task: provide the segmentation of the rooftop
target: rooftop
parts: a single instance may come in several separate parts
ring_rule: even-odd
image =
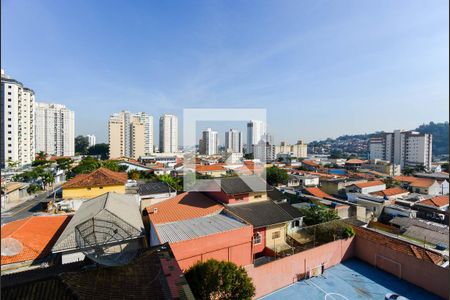
[[[380,196],[386,196],[386,197],[398,195],[409,193],[409,191],[399,187],[391,187],[393,188],[389,188],[382,191],[380,191],[373,193],[372,194]]]
[[[448,195],[444,195],[442,196],[438,196],[428,199],[420,201],[418,204],[426,205],[440,208],[441,207],[448,206],[449,204],[449,197]]]
[[[432,179],[424,178],[418,178],[412,182],[410,182],[410,186],[414,187],[423,188],[427,188],[433,185],[436,181]]]
[[[355,159],[350,159],[345,162],[347,164],[362,164],[366,162],[365,160]]]
[[[221,171],[226,171],[227,169],[223,167],[225,166],[218,164],[214,164],[216,165],[197,165],[195,168],[197,172],[204,172]]]
[[[49,254],[51,248],[70,220],[70,216],[64,216],[34,216],[24,219],[7,223],[1,227],[2,251],[3,253],[3,244],[7,241],[3,239],[14,239],[20,242],[22,246],[22,250],[19,254],[12,256],[1,256],[1,265],[39,259],[44,257]]]
[[[172,191],[176,191],[174,189],[170,187],[167,183],[158,181],[156,182],[150,182],[138,183],[138,192],[140,196],[156,194],[169,193]]]
[[[146,210],[150,219],[153,224],[159,224],[182,221],[206,216],[216,214],[221,211],[223,207],[203,194],[196,192],[185,192],[175,197],[147,207]]]
[[[167,242],[171,243],[198,238],[200,237],[214,234],[233,230],[244,227],[248,225],[228,216],[224,214],[216,214],[213,215],[171,223],[157,224],[155,227],[161,243]]]
[[[359,188],[363,188],[372,187],[376,186],[385,185],[385,183],[381,181],[377,180],[378,181],[370,181],[366,182],[354,183],[353,185]]]
[[[115,172],[103,167],[87,174],[80,174],[71,179],[64,184],[62,188],[69,188],[92,187],[100,186],[119,185],[123,185],[127,183],[128,177],[127,173],[123,172]]]
[[[309,194],[315,197],[326,199],[335,199],[335,198],[325,192],[323,192],[320,188],[316,187],[308,187],[310,188],[305,188],[304,191],[305,191]]]
[[[252,203],[239,204],[229,205],[226,206],[229,211],[235,215],[241,218],[251,224],[256,228],[287,222],[294,218],[279,205],[270,200],[265,201],[260,201]]]

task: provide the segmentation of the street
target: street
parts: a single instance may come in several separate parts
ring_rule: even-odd
[[[1,213],[1,225],[8,223],[12,221],[19,220],[31,216],[35,213],[41,211],[41,202],[45,200],[46,198],[53,197],[53,194],[57,192],[60,188],[60,187],[52,191],[48,191],[43,193],[32,199],[26,201],[14,207],[7,211]]]

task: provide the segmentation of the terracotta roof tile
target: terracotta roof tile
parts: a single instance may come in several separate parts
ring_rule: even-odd
[[[430,262],[434,264],[440,264],[444,261],[442,255],[429,251],[423,248],[385,235],[371,230],[355,226],[353,226],[357,238],[362,238],[373,242],[379,245],[384,246],[393,250],[407,255],[416,257],[418,259]]]
[[[439,196],[429,199],[423,200],[419,202],[420,204],[432,206],[437,207],[442,207],[448,205],[449,205],[449,196],[447,195],[443,195],[445,196]]]
[[[64,184],[62,188],[69,188],[90,187],[99,186],[118,185],[125,184],[128,179],[127,173],[123,172],[115,172],[108,169],[102,167],[88,174],[80,174],[71,179]]]
[[[22,252],[14,256],[1,256],[1,265],[38,259],[44,257],[49,253],[52,246],[70,220],[70,216],[34,216],[28,218],[8,223],[1,227],[1,239],[8,238],[12,238],[18,240],[23,246]]]
[[[418,179],[417,177],[411,176],[397,176],[393,177],[394,180],[404,182],[412,182]]]
[[[398,187],[393,187],[376,193],[380,193],[384,196],[388,196],[386,197],[393,196],[401,194],[408,193],[410,192],[402,188]]]
[[[378,181],[370,181],[366,182],[358,183],[353,184],[353,185],[358,187],[359,188],[363,188],[377,186],[386,184],[384,182],[380,181],[376,180]]]
[[[196,166],[196,171],[199,172],[204,172],[219,171],[223,171],[227,170],[222,166],[224,165],[220,165],[214,164],[216,165],[200,165]]]
[[[206,216],[218,213],[223,209],[223,206],[218,204],[214,201],[201,193],[193,192],[186,192],[169,199],[145,208],[153,225],[154,224],[159,224],[173,222]],[[158,211],[155,213],[155,208]]]
[[[410,183],[410,186],[414,187],[425,188],[429,187],[435,183],[436,181],[432,179],[423,178],[419,178]]]
[[[319,188],[317,187],[310,187],[304,189],[307,193],[315,197],[326,199],[333,199],[335,198],[326,193]]]
[[[350,159],[345,162],[347,164],[361,164],[366,162],[366,161],[358,159]]]

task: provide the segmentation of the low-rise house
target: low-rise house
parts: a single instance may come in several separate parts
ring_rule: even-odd
[[[29,186],[29,184],[28,183],[16,182],[10,182],[3,184],[2,182],[1,196],[1,200],[2,204],[5,203],[15,203],[20,201],[30,196],[27,190]]]
[[[65,229],[52,248],[53,254],[60,254],[63,264],[84,260],[86,255],[94,261],[98,255],[106,260],[109,265],[114,265],[116,258],[124,259],[131,256],[144,245],[145,233],[142,219],[137,202],[136,196],[109,192],[92,199],[86,200],[76,212]]]
[[[38,268],[42,263],[51,263],[51,248],[58,238],[70,220],[71,216],[34,216],[24,219],[7,223],[1,227],[1,241],[2,245],[1,264],[2,276],[4,271],[22,271],[27,268],[34,267]]]
[[[346,190],[347,187],[357,183],[363,183],[368,181],[366,180],[350,180],[346,178],[330,178],[326,179],[321,177],[320,182],[320,188],[325,192],[331,195],[334,195],[345,194]]]
[[[393,164],[389,161],[382,160],[378,159],[373,159],[363,164],[363,167],[372,170],[391,176],[399,176],[401,173],[401,166],[396,164]]]
[[[206,176],[210,176],[214,178],[222,177],[223,176],[227,174],[227,170],[223,165],[219,164],[216,164],[212,165],[197,165],[196,168],[196,172],[201,175]]]
[[[124,172],[115,172],[103,167],[87,174],[80,174],[66,182],[63,186],[63,199],[78,199],[83,198],[87,199],[95,197],[108,192],[125,193],[125,186],[128,180],[128,175]]]
[[[384,198],[388,200],[393,200],[404,197],[410,194],[410,192],[400,187],[394,187],[384,190],[376,192],[370,194],[374,196],[379,196]]]
[[[152,171],[152,168],[146,166],[142,164],[137,161],[131,160],[123,160],[119,162],[119,166],[123,166],[127,168],[125,172],[129,172],[133,170],[136,171],[148,171],[146,172]]]
[[[367,218],[378,218],[382,213],[384,207],[388,205],[394,204],[394,200],[388,200],[378,197],[371,196],[367,194],[355,193],[347,193],[347,200],[358,205],[366,208]]]
[[[362,160],[358,159],[350,159],[345,162],[345,167],[347,170],[351,170],[355,171],[361,169],[362,165],[366,163],[367,161]]]
[[[375,192],[382,191],[386,189],[386,186],[384,182],[380,181],[367,181],[369,182],[355,183],[353,184],[347,187],[346,186],[346,191],[349,192],[353,193],[370,194]]]
[[[317,187],[311,187],[303,189],[303,193],[319,198],[328,200],[332,200],[336,199],[336,198],[328,194]]]
[[[141,211],[146,207],[176,196],[177,191],[172,187],[165,182],[156,181],[158,182],[142,182],[138,183],[137,190],[140,200]]]
[[[211,258],[233,262],[239,265],[247,265],[252,263],[252,239],[253,227],[226,212],[223,206],[201,193],[195,192],[185,192],[175,197],[153,205],[146,208],[144,219],[149,232],[150,245],[153,246],[168,242],[176,258],[182,269],[187,269],[198,261],[205,261]]]
[[[318,163],[312,160],[303,160],[302,162],[302,166],[306,169],[310,171],[316,171],[320,169],[322,167]]]
[[[291,174],[293,175],[289,175],[287,187],[315,187],[319,185],[319,176],[311,175],[299,175]]]
[[[422,194],[431,195],[443,195],[448,194],[449,190],[449,185],[448,181],[445,180],[441,182],[437,181],[438,180],[423,178],[421,178],[414,181],[409,184],[410,188],[413,192]]]
[[[426,219],[439,221],[443,221],[448,218],[449,208],[449,198],[448,194],[443,196],[438,196],[416,202],[414,205],[414,209],[418,210],[418,215],[423,218]]]

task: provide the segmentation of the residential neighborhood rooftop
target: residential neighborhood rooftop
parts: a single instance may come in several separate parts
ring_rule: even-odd
[[[92,172],[87,174],[80,174],[71,179],[64,184],[62,188],[70,188],[91,187],[104,186],[125,184],[128,179],[128,174],[125,172],[115,172],[103,167],[102,167]]]

